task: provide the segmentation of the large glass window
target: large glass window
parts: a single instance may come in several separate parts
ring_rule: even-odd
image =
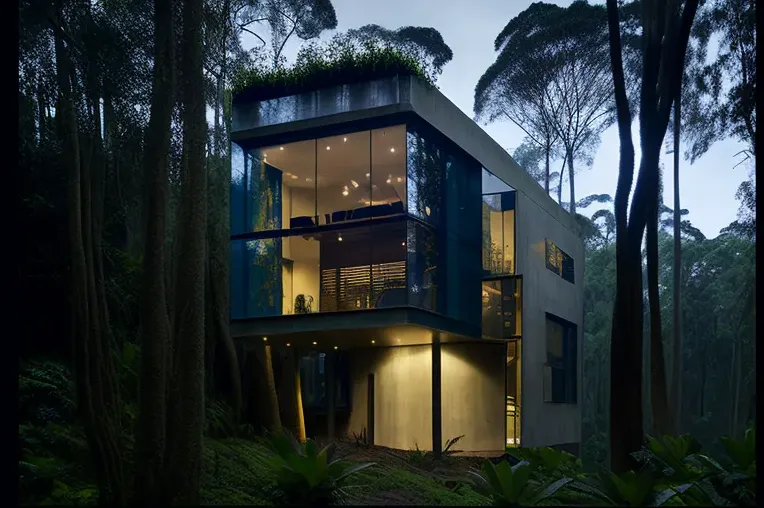
[[[406,127],[401,125],[371,131],[371,184],[372,205],[375,211],[373,215],[377,217],[403,213],[406,205],[406,174],[407,170],[406,151]]]
[[[483,270],[484,276],[511,274],[515,273],[515,191],[505,193],[484,195],[482,208],[483,252]]]
[[[362,218],[361,210],[368,210],[371,204],[370,162],[371,136],[368,130],[354,133],[318,139],[317,172],[317,197],[319,224],[328,224]]]
[[[405,246],[407,252],[408,268],[408,305],[419,307],[438,312],[443,312],[444,302],[442,297],[444,290],[442,279],[442,273],[439,268],[440,255],[437,235],[434,229],[415,221],[409,221]]]
[[[577,326],[572,323],[551,314],[546,313],[546,340],[547,360],[544,366],[544,384],[543,389],[545,402],[565,403],[575,403],[577,399]]]
[[[496,339],[505,339],[522,336],[522,277],[508,277],[494,280],[484,280],[482,284],[482,333],[484,337]]]
[[[408,176],[407,189],[408,213],[432,225],[440,226],[442,222],[442,209],[444,205],[444,188],[443,182],[446,172],[446,166],[449,161],[446,153],[437,143],[414,130],[410,130],[407,134],[407,150]]]

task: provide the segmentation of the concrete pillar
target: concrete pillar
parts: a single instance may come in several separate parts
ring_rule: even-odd
[[[328,405],[327,422],[327,433],[329,440],[333,440],[335,437],[335,426],[336,404],[335,394],[336,390],[336,353],[332,352],[328,352],[326,355],[326,368],[325,372],[326,380],[326,396]]]
[[[442,432],[441,375],[441,345],[438,333],[433,337],[432,348],[432,437],[433,441],[432,445],[433,455],[435,459],[440,459],[442,455]]]

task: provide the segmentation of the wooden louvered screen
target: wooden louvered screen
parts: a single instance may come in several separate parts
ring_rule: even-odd
[[[373,308],[377,299],[386,289],[406,287],[406,261],[395,262],[333,269],[326,269],[321,271],[321,290],[320,311],[325,312]]]

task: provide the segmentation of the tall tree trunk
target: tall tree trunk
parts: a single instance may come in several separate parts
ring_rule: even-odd
[[[173,376],[168,424],[173,431],[169,434],[168,479],[168,497],[176,505],[196,505],[199,501],[202,443],[205,412],[204,386],[206,217],[207,213],[207,175],[205,169],[205,145],[207,138],[204,96],[202,31],[203,11],[203,0],[187,0],[183,5],[183,24],[182,91],[183,149],[184,169],[181,180],[181,213],[178,220],[177,274],[175,300],[172,372]]]
[[[673,205],[674,209],[673,242],[674,261],[673,266],[673,340],[671,402],[674,412],[673,420],[674,426],[674,433],[678,435],[681,433],[681,420],[682,342],[681,282],[681,215],[679,185],[679,168],[681,113],[680,115],[681,92],[677,97],[674,104],[674,128],[673,136],[674,148],[673,159],[674,169],[673,173],[674,181],[674,188]]]
[[[650,394],[653,418],[656,432],[659,437],[671,434],[672,430],[670,408],[669,410],[661,325],[661,314],[659,296],[659,263],[657,213],[657,205],[653,211],[653,218],[648,221],[646,235],[647,265],[648,293],[650,316]]]
[[[265,379],[264,387],[265,393],[264,392],[267,408],[267,414],[266,425],[269,430],[274,431],[280,430],[282,425],[281,422],[279,408],[279,402],[274,373],[272,353],[271,346],[265,344],[262,351],[263,365],[263,372]]]
[[[550,156],[551,146],[547,138],[547,143],[545,147],[545,171],[544,186],[546,194],[550,193],[549,192],[550,176]]]
[[[564,173],[565,167],[566,167],[567,157],[565,157],[564,156],[562,165],[559,174],[559,185],[557,190],[558,196],[558,204],[562,206],[562,189]]]
[[[295,425],[297,430],[297,437],[301,443],[307,440],[306,432],[302,399],[301,383],[300,364],[299,366],[300,356],[295,349],[293,361],[294,369],[294,393],[296,421]]]
[[[38,118],[38,125],[39,139],[38,146],[44,146],[46,142],[47,132],[46,96],[41,76],[40,78],[39,76],[37,84],[37,96]]]
[[[168,155],[170,147],[171,125],[175,86],[174,71],[173,1],[156,0],[154,8],[155,62],[152,90],[151,109],[144,158],[144,181],[145,245],[144,249],[141,312],[142,333],[141,338],[141,373],[139,417],[136,435],[135,495],[137,505],[150,505],[159,503],[163,482],[163,469],[166,457],[167,396],[168,358],[170,350],[170,327],[165,277],[168,192]]]
[[[616,225],[616,289],[611,333],[610,412],[609,418],[610,456],[611,469],[618,473],[628,470],[633,464],[630,453],[641,446],[642,440],[641,344],[635,337],[634,327],[640,335],[642,326],[635,327],[635,314],[641,314],[641,295],[637,295],[639,301],[635,302],[634,291],[630,289],[635,280],[634,272],[637,272],[636,283],[640,286],[639,269],[635,270],[640,264],[639,255],[636,260],[627,238],[627,210],[634,172],[634,148],[631,133],[631,114],[626,93],[622,56],[619,15],[617,0],[607,0],[610,55],[614,82],[618,129],[620,143],[619,174],[614,204],[614,214]]]
[[[567,156],[569,169],[570,207],[569,211],[571,215],[575,215],[576,213],[575,191],[574,168],[574,157],[572,151],[568,150]]]

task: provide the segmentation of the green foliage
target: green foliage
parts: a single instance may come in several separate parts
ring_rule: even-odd
[[[234,101],[257,101],[309,92],[322,88],[401,75],[418,77],[431,84],[433,80],[427,75],[421,63],[411,56],[389,44],[381,45],[371,40],[358,44],[353,43],[348,37],[335,36],[328,44],[320,45],[315,43],[306,45],[299,52],[296,63],[290,68],[265,69],[261,67],[253,66],[239,70],[233,77],[232,82]]]
[[[472,471],[470,473],[477,488],[488,494],[495,506],[521,506],[536,505],[553,497],[558,490],[573,480],[569,478],[562,478],[540,482],[531,478],[533,470],[528,461],[522,461],[512,467],[507,461],[501,461],[498,465],[494,465],[489,459],[483,463],[480,473]]]
[[[35,360],[20,365],[18,408],[21,421],[29,421],[39,424],[44,424],[48,422],[58,422],[71,421],[74,416],[76,406],[74,398],[74,388],[70,372],[63,364],[45,360],[41,361]]]
[[[337,491],[348,477],[375,464],[372,463],[354,463],[342,460],[332,460],[335,448],[333,443],[320,450],[314,440],[309,439],[302,445],[288,432],[282,431],[269,436],[268,443],[275,453],[270,461],[271,469],[275,472],[276,484],[290,504],[301,505],[326,505],[336,496]]]
[[[565,451],[556,449],[549,447],[530,447],[528,448],[512,448],[508,450],[509,454],[517,459],[521,462],[526,461],[533,470],[545,471],[556,471],[565,476],[573,478],[581,475],[583,468],[581,461],[579,458]]]

